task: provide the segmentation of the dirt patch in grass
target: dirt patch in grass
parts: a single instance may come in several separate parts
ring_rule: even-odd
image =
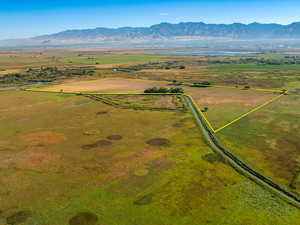
[[[116,179],[126,175],[133,172],[133,176],[134,175],[138,177],[146,176],[146,173],[150,173],[150,168],[144,166],[147,162],[155,160],[164,156],[167,152],[162,150],[150,148],[148,149],[144,149],[134,152],[127,152],[122,154],[116,153],[116,151],[98,151],[98,157],[103,159],[104,161],[103,167],[106,168],[105,172],[110,175],[109,179]],[[113,164],[110,162],[114,162]]]
[[[100,111],[95,113],[97,114],[95,115],[104,115],[109,113],[106,111]]]
[[[15,155],[14,159],[15,161],[15,167],[18,168],[22,169],[35,171],[40,172],[57,172],[60,168],[62,164],[63,159],[61,155],[56,153],[48,152],[47,150],[41,149],[42,150],[37,149],[33,149],[29,151],[24,151],[19,153]]]
[[[178,127],[176,128],[184,127],[184,124],[182,123],[177,123],[173,124],[173,127]]]
[[[148,141],[147,140],[147,144],[154,146],[168,146],[172,143],[167,139],[163,138],[154,138],[156,139],[152,139]]]
[[[210,153],[205,155],[201,158],[204,160],[210,163],[223,162],[224,162],[224,159],[219,155],[214,153]]]
[[[145,195],[141,197],[136,199],[133,203],[135,204],[133,205],[139,205],[139,206],[151,204],[151,203],[153,199],[153,194],[147,194],[149,195]]]
[[[123,137],[120,135],[111,135],[107,137],[107,139],[112,140],[121,140]]]
[[[89,144],[81,146],[81,148],[87,150],[99,147],[111,146],[112,144],[112,142],[105,140],[101,140],[99,141],[95,142],[97,143]]]
[[[105,140],[101,140],[96,142],[97,146],[101,147],[102,146],[111,146],[112,144],[112,142]]]
[[[32,215],[31,211],[27,211],[28,210],[24,211],[20,211],[16,213],[15,213],[10,216],[6,218],[6,221],[8,225],[14,225],[23,223],[27,221],[27,219],[29,219]]]
[[[88,144],[86,145],[82,145],[81,148],[85,150],[94,149],[92,148],[97,148],[98,147],[97,144]]]
[[[69,220],[69,225],[97,225],[98,223],[98,216],[90,212],[81,212],[76,215]]]
[[[40,147],[45,146],[59,144],[66,140],[66,138],[64,135],[64,134],[52,132],[53,131],[44,131],[40,132],[36,132],[28,134],[24,136],[23,135],[23,140],[28,143],[29,146],[36,146]]]

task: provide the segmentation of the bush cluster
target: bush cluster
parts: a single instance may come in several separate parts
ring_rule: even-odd
[[[168,88],[170,89],[162,87],[161,88],[153,87],[154,88],[149,88],[144,91],[144,93],[184,93],[184,90],[181,88]]]

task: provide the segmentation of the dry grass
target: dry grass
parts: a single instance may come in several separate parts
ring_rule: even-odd
[[[18,73],[23,71],[20,69],[8,69],[6,70],[0,70],[0,76],[6,75],[9,74]]]
[[[156,81],[133,79],[125,79],[119,78],[121,79],[105,79],[93,80],[89,81],[65,83],[49,87],[44,90],[53,91],[59,91],[61,90],[71,92],[88,92],[111,93],[143,93],[145,89],[153,87],[161,87],[167,85],[167,82]]]

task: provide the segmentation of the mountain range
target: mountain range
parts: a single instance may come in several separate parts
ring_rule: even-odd
[[[252,23],[250,24],[235,23],[231,24],[208,24],[201,22],[187,22],[175,24],[162,23],[148,27],[133,27],[111,28],[104,28],[69,30],[53,34],[40,36],[26,39],[21,39],[0,41],[0,46],[17,45],[45,45],[68,44],[100,43],[115,42],[136,42],[153,41],[176,40],[214,40],[218,39],[229,40],[263,40],[270,39],[274,40],[285,39],[300,39],[300,22],[296,22],[288,25]]]

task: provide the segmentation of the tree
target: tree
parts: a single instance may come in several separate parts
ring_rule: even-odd
[[[208,111],[208,107],[203,107],[205,108],[201,111],[203,112],[207,112]]]

